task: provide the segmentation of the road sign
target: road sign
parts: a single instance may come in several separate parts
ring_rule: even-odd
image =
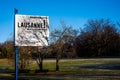
[[[49,29],[48,23],[49,24],[48,16],[42,16],[26,15],[22,15],[16,14],[15,17],[15,46],[48,46]]]

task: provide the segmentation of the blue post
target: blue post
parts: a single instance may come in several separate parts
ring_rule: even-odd
[[[19,13],[18,12],[18,10],[14,8],[14,44],[15,56],[15,80],[18,80],[18,46],[15,45],[15,14]]]
[[[15,80],[18,80],[18,46],[15,46]]]

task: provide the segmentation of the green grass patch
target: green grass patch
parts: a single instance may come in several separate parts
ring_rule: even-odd
[[[101,71],[99,70],[104,71],[110,71],[110,70],[104,69],[98,69],[94,68],[96,69],[92,68],[81,68],[81,66],[97,65],[101,64],[114,63],[118,64],[119,62],[120,64],[120,59],[81,59],[73,60],[75,59],[71,60],[61,60],[59,61],[60,71],[70,71],[68,72],[72,71],[76,71],[81,72],[82,71],[83,73],[83,69],[85,72],[85,70],[90,71],[88,70],[95,71],[93,70],[98,71],[96,70]],[[55,71],[55,69],[56,65],[54,64],[56,64],[55,61],[55,60],[50,61],[52,60],[46,60],[44,61],[43,62],[43,69],[45,69],[46,71],[46,69],[50,71]],[[29,65],[28,69],[33,70],[39,69],[38,65],[36,63],[32,63],[31,65],[30,63],[30,67]],[[116,70],[111,70],[112,71],[116,71]],[[110,66],[113,64],[109,65]],[[101,66],[103,65],[99,65]],[[119,71],[118,69],[117,72],[118,71]],[[104,65],[103,66],[104,68]]]
[[[70,59],[62,60],[63,59],[59,60],[60,72],[79,72],[83,73],[86,72],[84,73],[89,72],[94,72],[92,73],[97,72],[106,73],[104,72],[108,73],[106,72],[110,73],[109,72],[113,73],[114,72],[118,72],[119,74],[120,70],[120,69],[112,69],[111,66],[113,66],[113,67],[114,68],[116,68],[117,65],[117,68],[120,66],[119,63],[120,65],[120,59],[118,58],[101,58],[97,59],[72,59],[74,60]],[[43,60],[43,69],[46,70],[50,71],[51,72],[55,71],[56,67],[56,60]],[[0,66],[5,66],[11,68],[9,67],[13,67],[9,62],[9,60],[7,59],[0,59]],[[35,70],[39,70],[39,68],[36,62],[34,61],[35,62],[31,62],[29,66],[26,68],[33,71]],[[104,68],[105,66],[105,69],[97,68],[98,67],[102,67]],[[92,65],[93,67],[93,68],[91,67]],[[106,67],[107,65],[108,69]],[[115,67],[114,66],[114,65],[116,65]],[[109,68],[110,66],[110,70]],[[86,67],[87,66],[89,67]]]
[[[0,66],[9,66],[8,63],[9,63],[8,60],[9,59],[0,59]]]
[[[56,64],[56,60],[43,60],[43,70],[48,70],[48,72],[45,72],[35,73],[35,70],[39,70],[39,68],[36,62],[34,61],[29,61],[31,62],[29,66],[26,68],[29,70],[31,70],[31,72],[25,73],[19,73],[19,76],[20,80],[25,80],[23,79],[30,80],[99,80],[97,79],[102,80],[120,80],[120,59],[118,58],[100,58],[98,59],[77,59],[61,60],[59,61],[60,71],[55,72]],[[3,73],[1,72],[0,77],[0,79],[7,80],[9,80],[10,77],[11,79],[12,80],[13,77],[10,75],[14,73]],[[7,66],[12,67],[9,62],[9,60],[5,59],[0,59],[0,66]],[[1,71],[5,72],[4,69],[2,70]],[[5,79],[2,78],[4,77]],[[6,78],[7,77],[9,78]]]

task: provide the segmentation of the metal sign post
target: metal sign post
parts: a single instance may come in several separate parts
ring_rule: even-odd
[[[18,46],[15,46],[15,16],[18,12],[18,10],[16,9],[14,9],[14,44],[15,56],[15,80],[18,80]]]
[[[18,80],[18,46],[15,46],[15,80]]]

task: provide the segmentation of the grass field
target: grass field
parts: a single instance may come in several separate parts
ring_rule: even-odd
[[[36,62],[33,61],[33,62],[26,68],[32,70],[28,73],[20,73],[19,76],[19,80],[120,80],[120,59],[118,58],[100,58],[96,59],[68,59],[60,60],[59,64],[60,66],[60,71],[56,72],[55,69],[55,60],[44,60],[43,63],[43,68],[44,70],[48,70],[48,72],[44,72],[36,73],[33,71],[39,68],[38,67],[36,63]],[[9,73],[9,75],[6,71],[6,69],[9,70],[10,67],[10,70],[12,65],[8,64],[10,62],[6,59],[0,59],[0,80],[2,79],[3,80],[13,80],[13,73]],[[6,68],[2,68],[4,67],[8,67]],[[4,73],[1,72],[3,71]]]

